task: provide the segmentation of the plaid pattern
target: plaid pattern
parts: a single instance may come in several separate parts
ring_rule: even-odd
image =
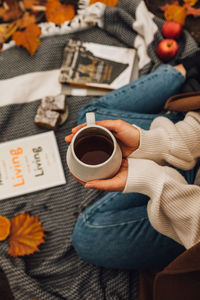
[[[14,296],[16,300],[29,300],[35,298],[41,300],[57,300],[61,299],[76,300],[137,300],[138,278],[136,271],[109,270],[89,265],[81,260],[76,254],[71,244],[71,234],[78,215],[87,206],[101,196],[103,192],[98,191],[86,190],[69,175],[65,159],[67,147],[64,138],[76,124],[77,112],[81,107],[94,99],[93,97],[68,97],[69,117],[66,123],[56,131],[56,136],[61,158],[67,181],[66,185],[45,190],[1,201],[0,206],[0,214],[10,218],[17,214],[27,211],[34,215],[39,215],[46,231],[46,242],[40,246],[40,252],[23,258],[13,258],[8,255],[8,243],[5,241],[1,243],[0,252],[0,267],[7,277]],[[20,75],[49,70],[59,69],[62,62],[63,51],[66,41],[70,38],[78,39],[89,42],[96,42],[98,37],[98,43],[120,46],[133,47],[139,37],[144,43],[148,62],[139,69],[140,75],[146,74],[161,64],[155,53],[156,44],[161,38],[161,26],[163,21],[149,13],[152,24],[157,29],[151,42],[145,41],[145,26],[143,33],[133,29],[137,18],[138,7],[144,4],[141,0],[121,0],[117,7],[105,7],[104,13],[102,17],[102,28],[94,27],[83,30],[78,30],[59,35],[52,35],[44,37],[36,54],[32,58],[25,50],[12,47],[0,53],[0,85],[5,79],[14,78]],[[31,102],[20,104],[15,103],[0,107],[0,142],[44,132],[34,124],[34,118],[40,99]],[[188,32],[184,32],[180,45],[179,57],[192,53],[198,47]],[[145,25],[146,19],[144,18],[139,21]],[[17,87],[23,92],[24,86]],[[140,60],[144,59],[140,54]],[[2,100],[5,95],[1,94]]]

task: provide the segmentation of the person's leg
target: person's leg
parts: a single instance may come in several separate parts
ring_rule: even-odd
[[[156,113],[160,112],[163,108],[165,103],[168,98],[178,92],[180,88],[185,80],[185,78],[182,73],[175,68],[169,65],[163,65],[155,70],[155,71],[136,80],[131,82],[128,84],[101,97],[85,106],[81,109],[78,115],[78,124],[85,122],[85,116],[86,112],[90,111],[94,111],[98,113],[98,110],[103,109],[101,110],[107,109],[112,110],[113,113],[118,111],[123,112],[150,113]]]
[[[132,194],[108,193],[81,214],[74,228],[72,236],[72,243],[77,253],[81,258],[89,263],[107,268],[124,269],[161,269],[167,265],[186,249],[183,246],[157,232],[151,225],[148,219],[146,207],[148,201],[148,197],[143,195],[134,193]]]
[[[73,245],[80,257],[89,262],[98,265],[106,267],[127,269],[150,268],[162,268],[184,251],[184,247],[154,230],[148,220],[146,208],[148,197],[143,195],[134,193],[125,195],[120,193],[109,193],[100,199],[83,213],[79,218],[75,226],[73,233]],[[164,66],[155,72],[157,74],[150,74],[129,85],[124,88],[109,94],[97,100],[83,108],[79,114],[79,123],[83,123],[85,119],[85,113],[89,111],[95,111],[96,120],[113,119],[121,119],[146,129],[148,129],[153,119],[160,115],[150,113],[162,108],[167,98],[174,94],[184,81],[184,76],[176,70],[170,66]],[[185,116],[182,114],[163,114],[174,122],[181,120]],[[161,98],[164,93],[166,99]],[[153,91],[148,96],[149,90]]]
[[[148,197],[141,194],[131,193],[132,194],[112,193],[107,193],[104,197],[100,199],[94,204],[83,212],[75,225],[72,237],[72,243],[78,255],[88,262],[97,265],[113,268],[131,269],[152,268],[161,268],[165,266],[177,256],[185,250],[182,246],[154,230],[148,219],[146,207],[148,201]],[[130,123],[133,123],[146,129],[148,129],[153,119],[160,115],[155,114],[123,113],[119,112],[112,117],[116,119],[120,118]],[[174,122],[179,120],[185,116],[181,114],[166,114],[166,116],[171,118]],[[103,119],[109,119],[111,118],[111,111],[104,109]],[[192,175],[191,171],[188,172],[190,180]],[[187,180],[187,171],[185,175]]]

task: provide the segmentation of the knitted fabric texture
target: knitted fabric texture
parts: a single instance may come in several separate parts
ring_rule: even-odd
[[[1,215],[11,218],[18,213],[29,212],[33,215],[39,215],[46,232],[45,243],[40,246],[40,252],[21,258],[13,258],[8,255],[8,245],[5,241],[1,243],[0,252],[0,267],[7,276],[12,292],[16,300],[29,300],[34,298],[41,300],[57,300],[61,299],[76,300],[130,300],[137,299],[137,271],[110,270],[90,265],[82,261],[76,254],[71,244],[71,236],[73,228],[79,213],[91,203],[99,198],[103,193],[99,191],[86,190],[71,177],[66,164],[66,157],[67,145],[64,138],[76,124],[77,111],[95,98],[87,96],[80,97],[71,96],[66,99],[69,107],[69,117],[66,123],[55,132],[67,183],[64,185],[17,197],[0,201],[0,209]],[[4,46],[4,50],[0,54],[1,67],[0,72],[0,88],[1,92],[0,113],[0,143],[10,140],[40,133],[46,131],[34,125],[34,117],[42,97],[57,94],[61,91],[58,81],[59,70],[62,63],[63,51],[67,40],[71,38],[89,42],[97,42],[103,44],[127,47],[136,49],[139,57],[139,76],[149,73],[162,64],[155,51],[158,42],[162,39],[161,28],[164,21],[156,17],[148,11],[143,0],[119,0],[117,7],[109,7],[99,3],[88,7],[86,2],[80,3],[79,15],[69,24],[64,24],[61,28],[48,24],[41,24],[43,36],[40,47],[32,58],[24,49],[15,48],[13,43]],[[195,51],[197,47],[196,43],[188,32],[184,31],[179,44],[179,51],[176,58],[187,56]],[[175,64],[177,59],[173,59],[170,63]]]

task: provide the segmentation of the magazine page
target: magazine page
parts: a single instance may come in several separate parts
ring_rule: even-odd
[[[6,142],[0,144],[0,200],[48,188],[59,185],[65,184],[66,182],[55,136],[54,131],[43,133],[10,141]]]

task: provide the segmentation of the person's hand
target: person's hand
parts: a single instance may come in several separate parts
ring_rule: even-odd
[[[75,177],[71,172],[72,175],[75,179],[77,181],[87,188],[97,189],[109,192],[119,191],[121,192],[124,190],[128,174],[128,162],[125,158],[124,160],[123,158],[121,166],[117,174],[113,177],[108,179],[100,180],[93,180],[86,182],[84,182]]]
[[[129,155],[139,147],[140,139],[140,134],[139,129],[124,121],[120,120],[105,120],[103,121],[96,121],[96,124],[104,127],[111,131],[117,139],[120,147],[122,151],[122,154],[124,158],[128,157]],[[72,130],[72,134],[69,135],[65,137],[65,141],[69,143],[72,139],[75,133],[81,129],[82,127],[86,126],[86,122],[73,128]]]
[[[138,148],[140,141],[140,133],[138,129],[130,124],[124,121],[120,120],[106,120],[102,121],[96,121],[96,124],[102,126],[106,128],[112,132],[116,138],[121,149],[123,158],[121,166],[117,174],[113,178],[102,180],[93,180],[86,182],[81,181],[72,174],[72,175],[76,180],[87,188],[90,188],[102,190],[110,192],[113,191],[118,191],[122,192],[124,190],[128,174],[128,162],[126,159],[130,154]],[[64,138],[66,142],[70,143],[74,135],[82,128],[87,125],[85,123],[72,128],[72,133]]]

